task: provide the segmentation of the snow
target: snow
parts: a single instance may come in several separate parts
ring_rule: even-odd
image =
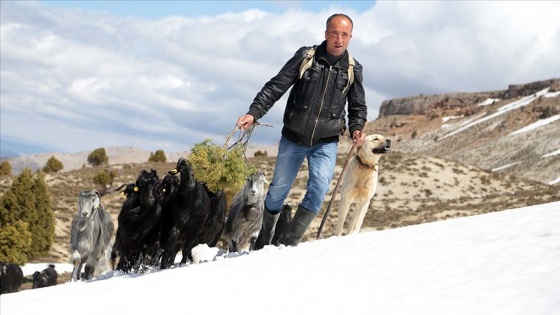
[[[494,172],[510,167],[518,164],[522,162],[514,162],[516,163],[512,163],[498,167],[491,170],[493,172]]]
[[[444,116],[446,117],[442,117],[442,123],[445,123],[450,120],[458,118],[460,118],[463,116]]]
[[[536,122],[526,126],[511,133],[508,135],[513,135],[530,131],[546,125],[554,122],[559,119],[560,119],[560,115],[556,115],[543,119],[541,119],[537,121]]]
[[[36,271],[41,271],[48,267],[49,264],[51,264],[50,262],[45,262],[47,263],[28,263],[21,267],[23,272],[24,276],[28,276],[32,275]],[[67,264],[61,263],[51,263],[55,266],[55,270],[59,273],[72,272],[73,268],[73,265],[68,263]]]
[[[473,121],[467,124],[462,127],[451,132],[440,138],[439,141],[449,137],[468,129],[478,124],[489,120],[499,116],[505,113],[528,105],[535,100],[542,96],[546,97],[549,89],[549,87],[546,88],[532,95],[524,97],[519,100],[509,103],[497,109],[497,111],[489,115]]]
[[[558,183],[560,183],[560,175],[558,178],[548,183],[550,185],[554,185]]]
[[[218,314],[455,314],[557,314],[560,309],[560,201],[546,204],[381,231],[374,231],[301,243],[298,247],[270,247],[233,258],[220,257],[213,261],[139,274],[124,275],[120,272],[108,272],[91,281],[69,283],[41,289],[27,290],[0,296],[0,315],[32,314]],[[205,247],[199,254],[211,261],[218,251]]]
[[[549,157],[553,156],[558,155],[560,154],[560,149],[558,149],[554,151],[546,154],[542,156],[542,158]]]
[[[484,106],[491,105],[495,102],[497,102],[501,101],[501,99],[493,98],[489,98],[484,101],[478,104],[478,106]]]
[[[560,95],[560,91],[555,91],[557,92],[549,92],[544,95],[544,97],[550,98],[553,97],[559,97]]]

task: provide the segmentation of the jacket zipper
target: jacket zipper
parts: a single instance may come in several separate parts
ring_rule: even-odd
[[[329,66],[329,71],[326,82],[325,83],[320,104],[320,108],[314,125],[310,140],[310,146],[313,146],[313,141],[315,133],[318,123],[322,110],[324,103],[325,96],[327,91],[327,87],[329,86],[330,77],[331,77],[332,66]]]

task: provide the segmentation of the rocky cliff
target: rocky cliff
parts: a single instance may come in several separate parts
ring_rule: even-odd
[[[524,84],[514,85],[509,85],[508,89],[495,91],[466,93],[451,93],[431,95],[422,95],[411,97],[387,100],[382,103],[379,113],[379,118],[394,115],[436,115],[446,110],[458,109],[473,105],[479,104],[489,99],[508,100],[531,95],[547,87],[550,87],[549,92],[560,91],[560,78],[556,78]]]

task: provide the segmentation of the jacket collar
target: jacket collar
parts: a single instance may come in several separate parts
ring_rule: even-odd
[[[326,48],[326,40],[316,47],[316,55],[317,59],[322,59],[326,61],[329,60],[328,55]],[[342,67],[347,69],[349,66],[348,50],[347,52],[347,49],[337,63],[332,66],[337,66]]]

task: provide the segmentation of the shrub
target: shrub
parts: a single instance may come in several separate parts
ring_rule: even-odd
[[[539,119],[545,119],[551,117],[553,115],[552,110],[553,109],[549,106],[548,106],[545,108],[544,109],[539,117]]]
[[[149,156],[148,162],[166,162],[166,158],[165,154],[163,150],[158,150],[154,152],[156,153],[150,153],[150,158]]]
[[[46,163],[44,167],[43,166],[43,171],[46,173],[51,173],[51,172],[55,173],[63,169],[63,163],[59,160],[53,155],[49,159]]]
[[[12,169],[11,164],[7,161],[2,161],[0,164],[0,175],[11,175]]]
[[[93,166],[107,165],[109,162],[108,157],[104,148],[98,148],[93,151],[88,155],[87,160],[88,163]]]
[[[108,192],[111,188],[113,184],[113,181],[116,176],[115,172],[111,171],[111,172],[106,171],[108,170],[103,170],[94,176],[93,181],[94,184],[100,186],[100,193],[104,194]]]

